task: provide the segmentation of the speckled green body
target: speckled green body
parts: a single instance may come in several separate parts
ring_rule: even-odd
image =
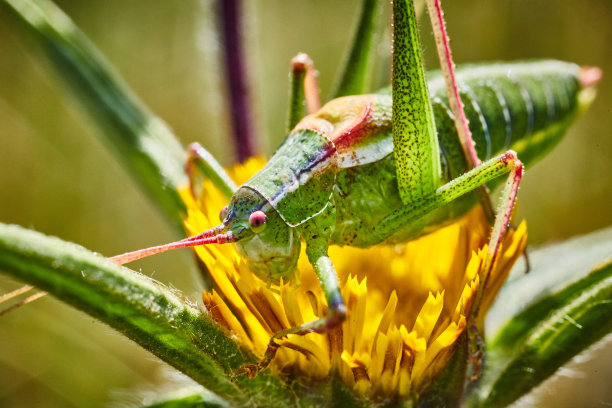
[[[287,276],[294,268],[301,241],[309,245],[316,242],[326,247],[333,244],[366,247],[383,242],[390,243],[404,242],[436,229],[464,214],[477,203],[475,193],[468,194],[423,216],[416,221],[402,225],[390,236],[381,237],[374,229],[382,219],[404,207],[398,188],[395,156],[392,134],[392,99],[388,89],[375,94],[340,98],[329,102],[318,113],[303,118],[262,170],[240,188],[233,197],[224,223],[239,239],[238,246],[253,264],[253,268],[263,277],[275,281]],[[528,166],[555,145],[579,109],[580,89],[578,78],[579,69],[576,65],[553,61],[473,66],[457,70],[467,115],[480,158],[485,160],[508,149],[514,149]],[[435,73],[430,76],[429,85],[439,144],[440,184],[444,184],[466,172],[467,166],[449,108],[443,81]],[[260,209],[268,215],[268,226],[264,232],[253,234],[248,227],[248,214]]]
[[[529,166],[546,153],[559,141],[578,111],[579,102],[578,67],[572,64],[550,62],[463,67],[457,72],[467,116],[479,156],[482,160],[486,160],[509,149],[515,150],[525,165]],[[372,231],[381,219],[403,206],[396,181],[396,165],[393,153],[375,162],[340,170],[337,177],[335,193],[332,198],[337,216],[332,237],[333,244],[366,247],[379,243]],[[442,171],[440,183],[446,183],[467,171],[467,164],[457,135],[442,78],[435,73],[429,83],[438,136]],[[404,226],[395,234],[387,239],[387,243],[403,242],[432,231],[464,214],[477,203],[476,193],[471,193],[424,216],[416,222]],[[390,109],[391,98],[379,99],[381,112]],[[503,180],[499,179],[489,184],[493,187]]]

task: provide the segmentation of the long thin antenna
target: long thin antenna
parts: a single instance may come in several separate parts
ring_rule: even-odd
[[[15,297],[27,292],[35,287],[28,285],[24,285],[24,286],[6,294],[0,296],[0,303],[2,303]]]
[[[13,305],[0,311],[0,317],[28,303],[30,303],[41,297],[46,296],[47,292],[42,291],[32,295]],[[4,302],[19,295],[27,292],[34,287],[27,285],[16,290],[1,296],[0,297],[0,303]]]
[[[147,257],[156,254],[170,250],[214,243],[221,244],[238,241],[231,231],[224,233],[220,233],[225,226],[221,225],[194,236],[190,237],[181,240],[166,244],[143,249],[118,255],[110,258],[114,262],[121,265],[127,263]]]

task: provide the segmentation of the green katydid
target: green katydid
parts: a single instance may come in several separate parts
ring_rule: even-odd
[[[524,167],[518,155],[529,165],[558,141],[585,101],[600,72],[557,61],[470,66],[454,71],[438,0],[428,0],[444,72],[426,82],[412,1],[396,0],[394,4],[394,40],[392,88],[373,94],[342,97],[331,101],[316,111],[316,93],[308,82],[312,80],[312,65],[304,55],[294,61],[294,83],[290,113],[290,134],[262,170],[238,188],[211,155],[198,145],[192,145],[188,167],[192,172],[195,165],[226,194],[230,204],[222,210],[220,225],[195,236],[172,243],[119,255],[111,259],[121,264],[171,249],[215,243],[234,243],[260,277],[274,283],[293,279],[302,241],[327,299],[328,313],[327,317],[275,334],[270,341],[265,357],[255,370],[264,368],[274,356],[277,348],[275,340],[290,334],[323,333],[346,319],[346,311],[333,265],[327,254],[329,245],[371,246],[376,244],[404,242],[436,229],[465,213],[478,202],[477,190],[486,184],[495,185],[499,176],[510,173],[492,233],[487,262],[492,264],[509,220]],[[296,114],[305,96],[312,113],[299,121]],[[487,206],[488,198],[481,194],[479,199]],[[461,97],[467,102],[464,115]],[[476,152],[487,160],[481,163]]]

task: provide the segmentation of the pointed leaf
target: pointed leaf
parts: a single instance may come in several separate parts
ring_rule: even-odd
[[[582,278],[604,260],[612,255],[612,228],[608,228],[567,240],[563,242],[545,246],[529,252],[531,270],[528,274],[524,273],[525,268],[523,262],[518,262],[515,266],[508,281],[504,286],[492,308],[488,313],[487,318],[486,332],[490,338],[525,308],[542,298],[547,297],[563,288],[571,282]]]
[[[332,98],[349,95],[357,95],[369,91],[368,87],[371,74],[371,69],[373,61],[373,52],[377,28],[377,21],[380,14],[382,3],[380,0],[363,0],[361,6],[358,23],[354,32],[351,45],[342,65],[335,90],[332,94]]]
[[[7,0],[4,4],[27,36],[34,40],[76,100],[79,106],[85,107],[108,142],[115,148],[125,167],[161,208],[182,235],[183,229],[180,214],[186,209],[175,189],[186,180],[183,170],[184,152],[182,147],[164,122],[153,115],[131,91],[102,55],[64,13],[51,2],[43,0],[35,2],[30,0]]]
[[[502,329],[489,346],[499,352],[504,351],[509,353],[521,347],[523,343],[527,340],[527,336],[543,321],[555,311],[564,307],[580,297],[594,286],[609,278],[612,266],[609,262],[607,265],[594,271],[584,278],[579,280],[557,293],[543,298],[536,302],[520,313],[512,318]]]
[[[225,401],[213,394],[204,390],[200,392],[194,392],[190,390],[180,390],[172,395],[151,404],[143,405],[142,408],[228,408],[231,406]]]
[[[548,377],[569,360],[612,331],[612,260],[562,291],[539,301],[514,318],[501,332],[491,348],[492,354],[496,352],[495,344],[500,348],[512,349],[511,341],[520,343],[526,333],[530,333],[521,348],[493,385],[489,394],[483,405],[489,407],[503,407],[513,402]],[[548,315],[531,331],[527,330],[539,321],[544,314]],[[510,339],[502,338],[506,332]]]

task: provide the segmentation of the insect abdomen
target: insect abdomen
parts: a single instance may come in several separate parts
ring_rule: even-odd
[[[485,160],[508,149],[516,150],[523,163],[530,164],[549,150],[559,141],[578,109],[578,94],[580,90],[578,79],[579,69],[578,65],[555,61],[532,62],[461,67],[457,74],[461,94],[478,154],[481,160]],[[447,159],[452,177],[464,172],[465,162],[457,150],[457,138],[442,77],[434,77],[429,83],[441,146],[441,154]]]
[[[520,159],[526,164],[531,164],[558,142],[579,109],[581,88],[579,80],[580,68],[576,65],[554,61],[470,66],[459,69],[457,77],[462,93],[462,97],[480,159],[485,160],[508,149],[516,150]],[[334,239],[339,245],[370,246],[374,227],[387,215],[403,206],[395,177],[395,157],[390,155],[375,162],[345,169],[338,174],[335,205],[338,219]],[[467,166],[450,111],[443,80],[438,74],[433,73],[429,82],[444,174],[442,178],[447,182],[466,172]],[[435,229],[457,218],[478,202],[475,194],[469,194],[448,205],[440,208],[401,229],[385,242],[391,243],[404,241]],[[389,97],[378,100],[380,104],[391,104]],[[392,138],[388,128],[384,127],[387,137]],[[494,185],[504,180],[500,178],[489,184]],[[388,90],[383,90],[379,95],[386,96]]]

